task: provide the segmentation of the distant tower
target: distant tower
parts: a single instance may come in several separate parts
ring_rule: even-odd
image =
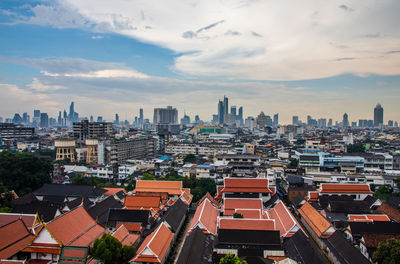
[[[374,125],[375,127],[379,127],[383,125],[383,111],[384,111],[380,103],[378,103],[374,109]]]
[[[224,122],[224,106],[223,101],[219,100],[218,107],[218,112],[219,124],[223,124]]]
[[[74,102],[71,102],[69,112],[69,116],[70,122],[74,122],[73,117],[74,119]]]
[[[224,115],[225,115],[229,114],[228,110],[229,108],[228,103],[229,105],[228,101],[228,97],[224,96],[223,104],[224,106]]]
[[[349,124],[348,115],[346,112],[343,116],[343,120],[342,123],[343,127],[349,127]]]

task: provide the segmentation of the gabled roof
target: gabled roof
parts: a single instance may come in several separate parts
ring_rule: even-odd
[[[117,227],[116,225],[117,230],[121,225],[124,225],[126,229],[130,232],[141,232],[143,230],[142,223],[126,222],[117,222]]]
[[[239,213],[240,214],[246,219],[262,219],[262,209],[235,209],[235,213]]]
[[[139,210],[119,209],[110,209],[109,212],[107,220],[107,226],[110,227],[115,227],[117,226],[117,222],[123,222],[140,223],[144,226],[148,225],[150,215],[151,215],[149,210]]]
[[[377,215],[367,214],[363,215],[349,214],[348,217],[350,222],[372,222],[377,221],[390,222],[390,218],[387,215],[383,214]]]
[[[343,193],[364,194],[372,194],[374,193],[370,190],[370,186],[367,184],[332,184],[322,183],[320,189],[320,193]]]
[[[220,218],[219,221],[219,229],[246,230],[276,230],[275,227],[275,222],[274,220],[266,219],[255,219],[235,218]]]
[[[353,236],[360,236],[363,234],[369,233],[382,234],[391,234],[395,235],[400,234],[400,223],[386,222],[381,222],[377,221],[375,222],[349,222],[349,224],[348,228]]]
[[[204,232],[207,234],[211,234],[215,235],[217,231],[217,218],[219,214],[219,210],[213,206],[209,200],[205,199],[202,204],[198,206],[195,213],[189,228],[190,231],[194,230],[194,228],[199,227]]]
[[[180,198],[186,205],[190,205],[191,201],[192,203],[193,196],[190,192],[190,189],[188,188],[184,188],[182,193],[180,197]]]
[[[235,209],[255,209],[262,210],[263,208],[262,198],[250,199],[230,198],[229,198],[224,198],[224,203],[222,209],[224,215],[232,215],[235,213]]]
[[[273,249],[278,250],[282,249],[281,244],[280,236],[278,231],[253,230],[242,230],[220,229],[218,235],[217,243],[216,247],[221,244],[226,245],[240,245],[240,246],[244,245],[263,246],[264,250]]]
[[[280,230],[280,235],[284,237],[290,237],[300,229],[300,225],[282,201],[280,200],[273,208],[267,211],[268,214],[270,218],[275,220],[276,226],[276,230]]]
[[[207,198],[215,207],[219,207],[220,205],[220,203],[213,198],[209,192],[208,192],[196,203],[200,205],[204,200],[205,199]],[[222,187],[221,185],[220,187]]]
[[[121,191],[126,194],[126,190],[123,188],[102,188],[108,192],[104,193],[104,195],[114,195],[119,192]]]
[[[383,213],[387,215],[392,219],[397,222],[400,222],[400,210],[397,209],[384,202],[383,201],[382,205],[377,208],[377,211],[381,213]]]
[[[367,233],[363,235],[363,242],[367,248],[372,248],[374,249],[378,247],[379,243],[384,242],[391,238],[396,238],[394,239],[400,240],[400,235],[386,234],[381,234]]]
[[[142,180],[138,180],[136,183],[136,187],[134,191],[135,192],[166,192],[170,195],[181,195],[182,193],[182,182],[180,181],[160,181]]]
[[[107,197],[103,200],[99,202],[98,202],[87,210],[89,214],[94,218],[92,219],[96,219],[99,224],[104,226],[106,223],[109,209],[114,208],[122,208],[122,204],[111,195]]]
[[[234,192],[255,193],[271,193],[271,191],[268,187],[268,179],[254,178],[225,178],[224,181],[224,186],[221,191],[221,193],[226,192]]]
[[[160,197],[155,196],[151,197],[141,196],[127,196],[125,199],[124,207],[128,209],[141,210],[147,210],[151,209],[151,208],[156,210],[160,209],[160,205],[161,201]]]
[[[83,206],[79,206],[71,211],[58,217],[52,221],[47,224],[47,228],[57,241],[64,245],[85,246],[90,245],[93,240],[102,234],[106,230],[96,223],[96,222],[90,215]]]
[[[12,209],[13,213],[27,214],[35,214],[37,213],[40,218],[45,221],[48,221],[53,220],[59,210],[59,206],[50,202],[46,201],[35,201],[28,204],[18,204],[14,205]]]
[[[310,243],[310,239],[306,237],[303,231],[299,231],[291,237],[285,240],[283,244],[285,251],[287,257],[295,261],[300,264],[323,263],[327,260],[323,258],[321,253],[313,248]]]
[[[301,215],[306,222],[311,227],[318,237],[327,237],[331,236],[334,232],[335,230],[331,225],[329,221],[325,218],[312,206],[307,202],[305,202],[302,207],[298,210]]]
[[[33,235],[29,232],[22,219],[17,219],[10,222],[0,227],[0,259],[6,259],[11,257],[27,246],[32,239]]]
[[[181,199],[178,199],[167,211],[163,217],[168,224],[171,228],[173,232],[177,232],[179,227],[187,213],[188,207]]]
[[[165,223],[161,223],[157,229],[152,233],[148,236],[145,239],[139,248],[135,257],[130,261],[138,262],[142,262],[161,263],[165,257],[171,242],[173,238],[173,234],[168,228]]]
[[[104,189],[91,186],[83,185],[60,184],[45,184],[40,188],[38,189],[33,192],[36,196],[48,195],[63,196],[75,196],[79,197],[83,196],[88,197],[97,197],[102,195],[107,192]]]
[[[13,221],[21,218],[27,228],[30,230],[37,224],[38,224],[38,221],[37,214],[26,214],[8,213],[0,213],[0,227],[5,225]]]
[[[197,227],[187,236],[184,243],[176,264],[188,264],[186,263],[195,264],[205,264],[212,263],[213,244],[214,238],[212,235],[207,235],[203,233],[201,229]]]
[[[134,234],[130,234],[127,228],[122,224],[119,227],[112,235],[114,237],[124,246],[126,245],[130,246],[135,244],[141,236]]]

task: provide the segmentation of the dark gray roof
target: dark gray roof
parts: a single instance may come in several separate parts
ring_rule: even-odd
[[[262,246],[266,249],[275,249],[279,250],[281,247],[279,231],[270,231],[248,230],[240,230],[224,229],[220,229],[218,232],[217,243],[216,241],[217,246],[220,245],[237,245],[241,247],[244,245],[258,246]]]
[[[346,264],[351,264],[355,263],[360,264],[365,264],[370,263],[362,254],[360,251],[350,244],[350,242],[342,235],[340,231],[336,231],[332,236],[325,240],[329,251],[338,259],[339,263]]]
[[[53,220],[60,206],[47,201],[35,201],[30,203],[13,205],[12,213],[30,214],[34,214],[38,213],[38,216],[46,222]]]
[[[365,214],[372,213],[371,209],[369,207],[367,202],[365,201],[330,201],[329,204],[328,208],[331,212],[336,213],[358,214]]]
[[[122,206],[121,202],[117,200],[112,196],[108,196],[108,197],[100,202],[97,203],[88,209],[88,213],[95,219],[96,219],[99,224],[104,226],[105,225],[107,221],[108,213],[109,209],[114,208],[122,208]]]
[[[178,229],[182,222],[187,212],[188,208],[188,207],[181,199],[177,199],[177,200],[167,211],[164,215],[164,218],[167,223],[171,226],[172,230],[174,233],[178,231]]]
[[[376,202],[377,198],[371,195],[369,195],[363,200],[367,202],[369,207],[370,207]]]
[[[34,194],[33,193],[29,193],[17,199],[12,201],[11,203],[14,207],[14,205],[23,204],[27,204],[35,201],[39,201],[38,200]]]
[[[349,225],[352,235],[359,236],[366,233],[385,234],[400,234],[400,223],[388,222],[380,222],[376,221],[378,222],[350,222]]]
[[[148,210],[140,210],[118,209],[110,209],[108,215],[107,222],[106,220],[106,225],[109,227],[116,227],[117,222],[139,222],[143,224],[145,226],[149,223],[150,211]]]
[[[311,246],[309,237],[307,238],[303,231],[299,230],[296,234],[289,238],[284,241],[283,245],[286,255],[286,256],[300,264],[326,263],[329,263],[326,258],[322,256],[320,251],[317,252],[316,249]]]
[[[400,197],[394,196],[392,196],[385,202],[394,208],[399,209],[400,209]]]
[[[92,186],[84,185],[79,185],[59,184],[45,184],[40,188],[32,192],[36,195],[45,196],[51,195],[50,196],[74,196],[83,197],[81,196],[90,197],[96,197],[100,196],[106,192],[106,190]]]
[[[177,261],[177,264],[188,264],[186,263],[195,264],[204,264],[212,262],[213,244],[215,238],[211,235],[207,235],[202,232],[197,226],[186,238],[183,246]]]
[[[320,195],[318,198],[319,205],[320,205],[322,209],[328,208],[327,207],[331,201],[346,201],[350,202],[354,200],[354,198],[350,196],[345,195],[341,196],[337,195]]]

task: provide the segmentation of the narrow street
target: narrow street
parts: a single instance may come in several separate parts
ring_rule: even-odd
[[[174,249],[174,252],[171,252],[171,254],[175,254],[173,256],[173,259],[169,262],[167,263],[173,263],[175,264],[177,261],[180,253],[182,249],[184,243],[186,239],[189,227],[194,215],[193,213],[189,213],[188,212],[187,217],[185,220],[184,226],[182,226],[182,228],[181,233],[177,239]]]

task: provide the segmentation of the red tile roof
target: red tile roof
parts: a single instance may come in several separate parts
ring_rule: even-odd
[[[291,213],[281,200],[273,207],[273,208],[268,211],[270,218],[275,220],[276,225],[276,229],[280,231],[280,235],[284,237],[290,237],[296,233],[300,228],[300,226],[296,219],[295,219]]]
[[[275,222],[274,220],[266,219],[249,219],[229,218],[220,218],[219,221],[219,229],[225,229],[246,230],[275,230]]]
[[[190,193],[190,189],[186,188],[184,188],[182,193],[180,197],[181,199],[186,205],[190,205],[191,201],[192,203],[193,195]]]
[[[0,226],[2,226],[20,218],[21,218],[28,229],[29,230],[31,230],[35,225],[39,223],[38,219],[37,214],[27,214],[7,213],[0,213]]]
[[[148,210],[151,208],[158,210],[160,208],[160,204],[161,202],[160,197],[155,196],[149,197],[151,196],[145,197],[147,196],[126,196],[124,205],[127,209],[144,210]]]
[[[154,181],[142,180],[138,180],[136,183],[136,188],[133,192],[166,192],[170,195],[181,195],[183,190],[182,189],[182,182],[180,181]]]
[[[143,230],[142,223],[126,222],[117,222],[117,229],[122,225],[124,225],[126,229],[130,232],[142,232]]]
[[[145,192],[137,191],[135,192],[136,196],[147,196],[154,197],[152,196],[160,197],[163,204],[168,200],[168,192]]]
[[[335,231],[328,220],[321,215],[316,209],[307,202],[306,201],[299,210],[299,212],[303,218],[307,223],[313,230],[318,237],[321,237],[326,238],[331,236],[334,232]]]
[[[391,238],[394,238],[400,240],[400,235],[386,234],[378,234],[370,233],[366,233],[364,234],[363,235],[363,242],[367,248],[377,248],[379,244],[379,243],[384,242]]]
[[[242,215],[244,217],[242,218],[251,219],[262,219],[262,210],[260,209],[235,209],[235,213],[238,213]]]
[[[126,190],[123,188],[102,188],[108,191],[107,192],[103,194],[106,195],[113,195],[121,191],[123,191],[126,195]]]
[[[372,214],[365,215],[361,215],[349,214],[348,217],[350,222],[368,222],[381,221],[385,221],[390,222],[390,218],[386,215],[383,214],[379,215],[370,215]]]
[[[382,205],[377,208],[377,211],[381,213],[383,213],[387,215],[396,222],[400,223],[400,210],[397,209],[391,206],[385,202],[383,202]]]
[[[6,259],[11,257],[27,246],[30,242],[32,240],[33,236],[28,230],[24,223],[22,219],[18,219],[0,227],[0,259]]]
[[[220,203],[212,197],[210,193],[208,192],[196,203],[199,205],[207,198],[215,207],[219,207],[220,205]],[[224,186],[218,186],[216,187],[221,187],[221,188]]]
[[[259,210],[263,209],[262,199],[258,198],[259,199],[249,199],[229,198],[224,198],[224,203],[222,208],[224,215],[232,215],[235,213],[235,209],[259,209]]]
[[[79,206],[69,212],[58,217],[53,220],[47,224],[47,228],[57,241],[65,245],[75,245],[79,243],[80,246],[87,246],[91,244],[95,238],[99,236],[104,233],[105,229],[96,223],[96,222],[89,214],[83,206]]]
[[[211,202],[207,199],[205,199],[202,204],[198,206],[195,213],[191,223],[189,229],[191,232],[197,225],[204,233],[213,234],[215,235],[217,231],[217,219],[219,214],[219,210],[213,206]]]
[[[111,235],[120,241],[122,245],[133,245],[139,240],[140,236],[135,234],[130,234],[128,230],[124,225],[120,225],[119,228]]]
[[[232,192],[255,193],[269,193],[273,192],[268,188],[268,179],[252,178],[225,178],[224,181],[224,187],[220,190],[218,190],[218,194],[220,194],[219,199],[222,198],[222,193],[227,192]]]
[[[320,192],[314,191],[309,191],[308,193],[308,197],[307,195],[306,200],[311,201],[318,201],[319,193]]]
[[[160,263],[163,261],[170,246],[171,242],[173,238],[173,234],[165,224],[166,223],[161,223],[157,229],[152,233],[148,236],[145,239],[139,248],[135,257],[131,261],[137,262],[141,262]]]
[[[320,193],[354,193],[356,194],[361,193],[366,194],[370,194],[374,193],[370,190],[370,186],[367,184],[323,184],[325,183],[321,184]]]

